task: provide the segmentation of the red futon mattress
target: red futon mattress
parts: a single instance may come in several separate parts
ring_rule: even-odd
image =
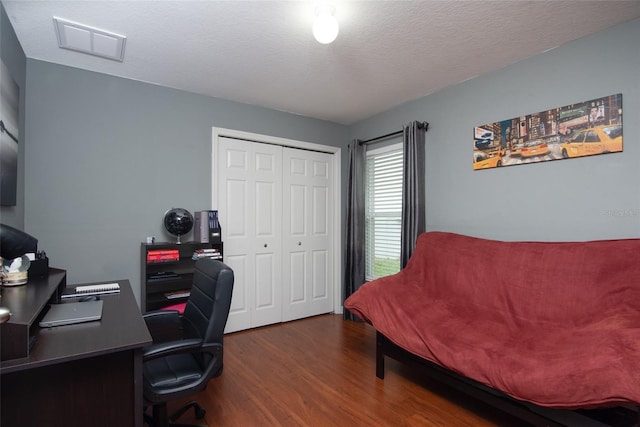
[[[345,307],[402,348],[460,374],[502,391],[515,398],[550,407],[577,408],[640,402],[640,239],[630,239],[583,242],[502,242],[443,232],[427,232],[419,237],[415,251],[406,268],[399,273],[367,283],[345,301]]]

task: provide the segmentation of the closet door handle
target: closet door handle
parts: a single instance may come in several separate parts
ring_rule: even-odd
[[[301,246],[302,243],[300,242],[298,242],[298,246]]]
[[[264,247],[265,248],[269,247],[268,246],[265,242]]]

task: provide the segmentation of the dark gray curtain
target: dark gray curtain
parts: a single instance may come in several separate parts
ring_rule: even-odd
[[[403,137],[403,186],[401,240],[401,268],[405,267],[413,252],[418,235],[425,231],[425,134],[428,124],[415,121],[404,126]]]
[[[346,255],[344,281],[344,299],[348,297],[360,287],[365,281],[365,256],[364,252],[365,224],[365,148],[356,138],[349,146],[348,161],[349,167],[348,176],[345,249]],[[344,319],[357,320],[355,316],[344,309]]]

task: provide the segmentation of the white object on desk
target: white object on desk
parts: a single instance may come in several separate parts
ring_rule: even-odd
[[[62,294],[61,299],[74,298],[83,296],[87,296],[118,293],[120,292],[120,288],[119,284],[114,282],[115,283],[110,283],[90,285],[85,285],[77,286],[74,288],[67,288],[66,292]]]

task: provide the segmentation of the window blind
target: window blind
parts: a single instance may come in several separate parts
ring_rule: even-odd
[[[401,144],[396,144],[386,148],[372,151],[367,153],[365,200],[366,219],[365,230],[365,257],[366,279],[370,280],[399,272],[400,267],[402,191],[403,153]]]

